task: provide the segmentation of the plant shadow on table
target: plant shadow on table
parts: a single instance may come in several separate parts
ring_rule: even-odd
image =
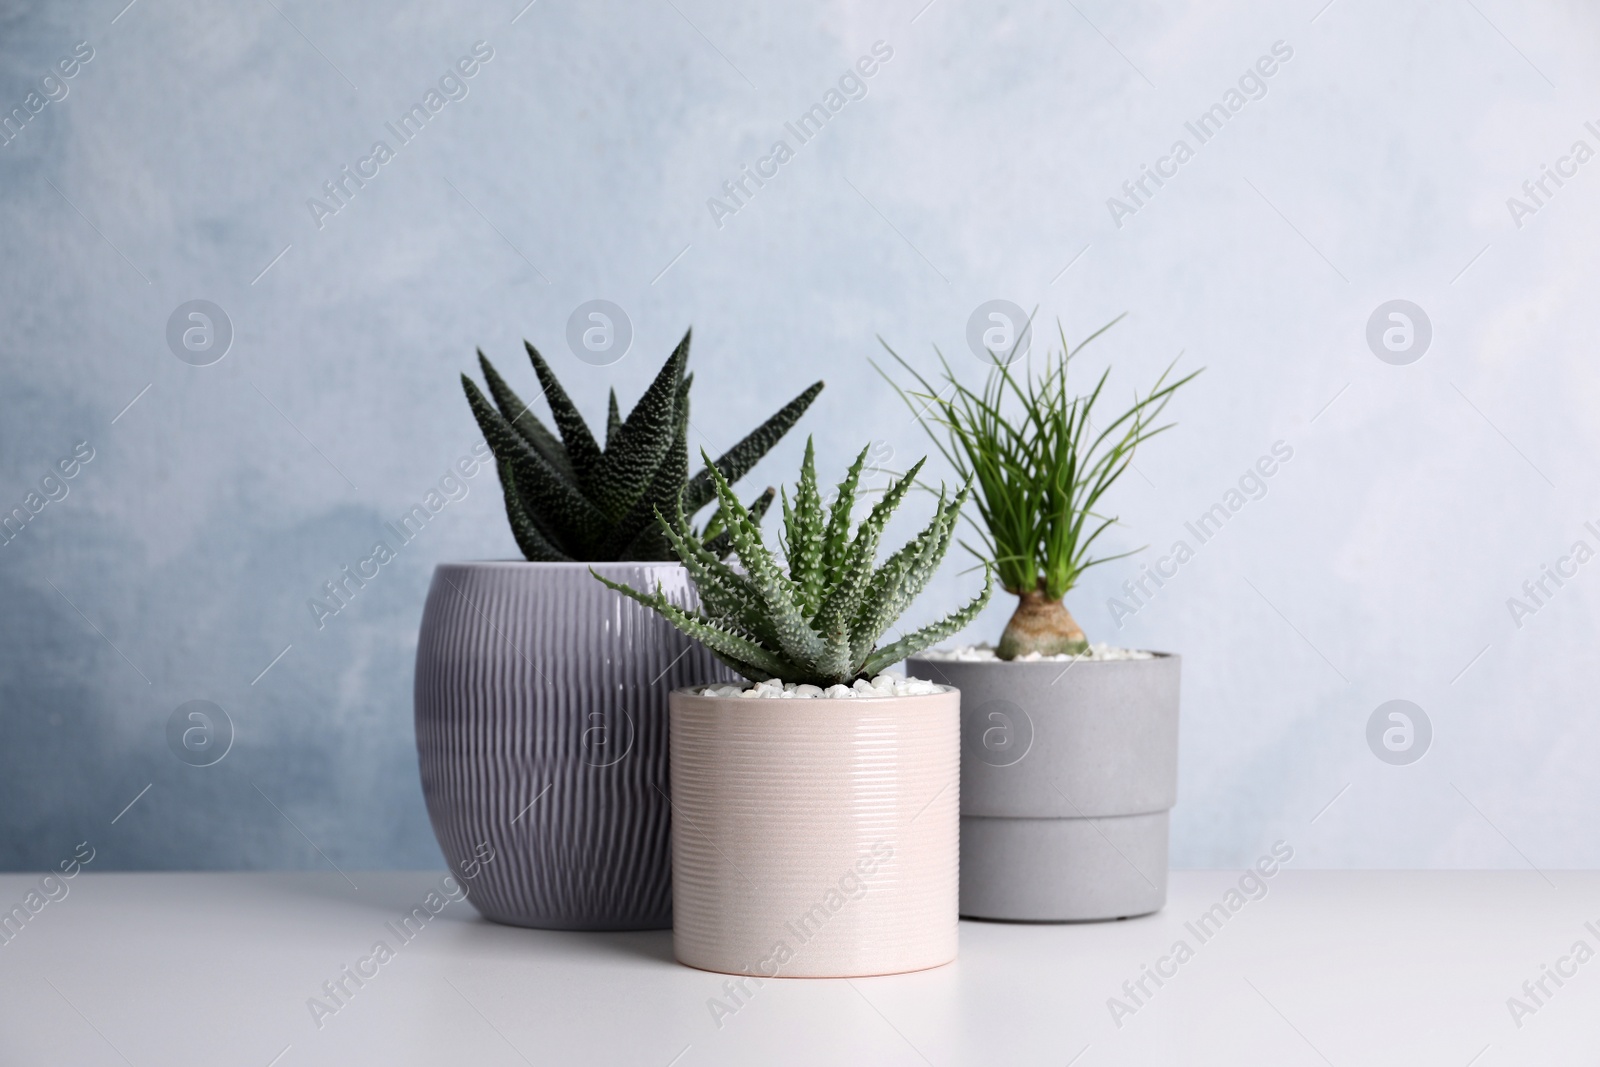
[[[324,906],[332,902],[348,907],[352,912],[370,915],[373,922],[380,925],[422,905],[430,892],[439,893],[444,871],[351,871],[346,878],[315,872],[276,872],[261,891],[277,898],[289,896],[312,898]],[[673,951],[672,930],[624,931],[570,931],[537,929],[500,923],[484,918],[466,900],[456,897],[429,921],[452,924],[470,945],[527,945],[530,949],[573,948],[678,967]]]
[[[475,941],[492,941],[498,944],[511,944],[522,938],[531,947],[546,951],[555,946],[579,950],[588,955],[600,954],[666,966],[676,969],[682,968],[674,955],[672,930],[636,931],[604,931],[600,932],[539,930],[495,923],[474,913],[467,921],[476,925],[471,938]]]

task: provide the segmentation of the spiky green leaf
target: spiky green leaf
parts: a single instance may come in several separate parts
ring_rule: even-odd
[[[622,421],[615,389],[609,390],[608,417],[606,435],[606,448],[609,449],[616,431],[620,428]]]
[[[733,546],[719,507],[701,533],[705,548],[719,559],[725,559],[731,553]],[[748,506],[747,511],[752,521],[759,525],[777,495],[772,487],[768,487],[759,497]]]
[[[745,574],[721,562],[709,546],[699,543],[680,504],[673,521],[660,523],[673,550],[689,570],[701,594],[702,612],[698,615],[662,608],[662,597],[622,590],[661,611],[679,628],[703,640],[728,664],[752,680],[779,679],[825,686],[853,681],[967,624],[993,589],[988,574],[983,599],[885,650],[872,651],[873,643],[923,586],[947,550],[967,489],[947,504],[943,492],[929,527],[878,570],[872,566],[886,521],[911,489],[922,462],[885,490],[883,497],[850,538],[848,507],[835,508],[826,529],[815,487],[814,460],[808,449],[807,469],[793,504],[785,493],[785,526],[791,543],[806,539],[808,525],[824,533],[821,603],[814,617],[808,618],[793,568],[786,575],[762,539],[751,515],[737,503],[727,482],[713,464],[708,467],[728,536],[739,555]],[[846,500],[851,498],[866,455],[862,452],[840,490]],[[840,560],[830,575],[825,563],[830,553]],[[811,510],[810,517],[797,514],[797,505]]]
[[[993,593],[993,572],[986,564],[985,569],[985,585],[982,592],[965,606],[941,620],[920,629],[872,653],[861,665],[862,675],[875,675],[890,666],[931,646],[960,631],[972,622],[987,604]]]
[[[813,440],[808,437],[793,507],[785,494],[783,506],[785,533],[785,549],[791,577],[799,587],[802,606],[808,617],[814,616],[821,602],[825,576],[823,569],[823,510],[815,472]]]
[[[690,527],[685,513],[680,506],[674,523],[661,517],[660,524],[667,539],[688,571],[698,590],[704,610],[709,616],[719,619],[725,627],[770,647],[777,646],[777,636],[762,599],[747,576],[739,573],[708,547],[699,544]]]
[[[873,573],[868,590],[851,623],[851,655],[856,662],[864,661],[878,637],[904,611],[920,592],[944,555],[960,508],[961,496],[953,508],[948,505],[942,490],[932,521],[914,539],[895,553]]]
[[[572,558],[555,547],[537,527],[523,505],[520,491],[516,483],[513,468],[509,462],[497,460],[496,464],[510,526],[520,549],[527,560],[535,562],[572,562]]]
[[[551,369],[531,344],[525,345],[562,436],[551,432],[506,383],[482,352],[478,353],[493,405],[480,404],[476,388],[463,379],[469,403],[498,457],[513,465],[511,477],[501,483],[516,498],[506,506],[514,534],[532,558],[546,558],[549,554],[527,535],[529,524],[557,553],[580,560],[667,559],[673,551],[654,520],[658,509],[669,514],[677,508],[688,480],[689,395],[693,377],[686,368],[690,337],[687,333],[632,413],[623,419],[614,390],[608,397],[605,449],[600,448]],[[757,439],[791,423],[797,412],[794,402],[739,445],[725,466],[740,474]],[[715,532],[705,535],[715,552],[725,555],[730,545]],[[750,509],[757,521],[770,503],[771,495],[759,499]],[[549,484],[552,478],[566,482],[569,492],[559,492]]]
[[[740,504],[727,481],[713,465],[711,470],[714,487],[725,519],[727,532],[746,572],[751,586],[761,598],[777,641],[776,651],[789,660],[803,663],[816,660],[822,651],[821,641],[809,624],[796,597],[796,589],[778,565],[771,551],[763,544],[759,528]],[[709,464],[711,458],[702,451],[703,458]]]
[[[644,594],[599,575],[591,569],[591,574],[608,587],[658,612],[681,631],[705,645],[719,659],[738,672],[755,680],[780,677],[791,665],[759,644],[722,628],[715,620],[691,613],[671,603],[658,589],[654,594]]]
[[[600,465],[603,453],[593,437],[586,422],[544,359],[526,339],[524,345],[541,385],[579,487],[605,511]]]
[[[814,625],[824,639],[844,649],[847,657],[851,642],[851,623],[868,592],[878,545],[887,520],[914,484],[916,476],[925,462],[925,458],[919,460],[905,475],[892,483],[859,526],[842,563],[835,572],[834,584],[815,613]]]
[[[538,452],[558,473],[575,482],[576,477],[566,452],[560,441],[507,384],[480,348],[478,358],[492,397],[502,415],[534,450]]]
[[[604,482],[614,518],[621,519],[636,507],[655,482],[658,472],[682,434],[686,434],[686,417],[680,434],[678,399],[685,394],[684,381],[691,334],[687,332],[645,393],[610,440],[603,462]],[[674,495],[682,484],[681,480],[672,490]],[[653,507],[644,511],[647,516],[653,514]]]
[[[837,487],[824,532],[822,566],[825,586],[832,588],[838,586],[850,549],[849,526],[860,477],[871,445],[862,450]]]
[[[581,493],[534,450],[491,405],[470,379],[462,375],[463,387],[474,414],[496,459],[510,463],[515,473],[519,497],[529,517],[556,549],[570,555],[569,545],[595,540],[605,525],[605,519]]]
[[[718,458],[713,465],[731,482],[737,481],[754,466],[784,435],[800,418],[824,387],[824,382],[818,381],[799,394],[775,414]],[[685,489],[685,509],[691,516],[714,498],[715,492],[708,470],[702,470],[691,479]]]

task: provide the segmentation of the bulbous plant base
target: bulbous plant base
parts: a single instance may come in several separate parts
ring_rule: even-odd
[[[1079,655],[1087,650],[1088,644],[1085,634],[1061,600],[1049,600],[1041,591],[1028,591],[1020,594],[1018,606],[1004,630],[995,654],[1002,660],[1012,660],[1031,653],[1043,655]]]

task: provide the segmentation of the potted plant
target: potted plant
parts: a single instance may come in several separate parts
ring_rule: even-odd
[[[700,545],[682,510],[660,527],[700,589],[700,609],[686,608],[660,590],[645,593],[598,575],[604,583],[662,615],[753,684],[675,688],[670,695],[675,953],[681,962],[703,969],[761,977],[849,977],[915,970],[950,962],[957,949],[959,693],[946,686],[884,674],[885,668],[963,628],[987,602],[992,586],[956,613],[880,648],[876,643],[926,583],[946,552],[968,490],[940,500],[928,527],[879,566],[875,558],[883,526],[908,491],[921,464],[890,486],[851,535],[851,510],[867,451],[858,456],[826,511],[817,486],[810,442],[793,500],[783,496],[785,566],[779,563],[716,469],[710,473],[741,568],[734,568]]]
[[[660,685],[714,681],[730,676],[705,650],[650,612],[619,600],[590,579],[589,568],[614,579],[657,585],[672,603],[693,607],[694,589],[656,525],[655,510],[680,506],[691,516],[715,496],[708,471],[688,477],[689,337],[687,333],[627,418],[621,418],[614,390],[602,446],[534,346],[526,346],[558,433],[552,433],[479,353],[492,402],[463,374],[463,389],[497,463],[511,530],[527,560],[445,563],[436,568],[419,634],[415,681],[416,736],[424,795],[437,838],[452,870],[470,862],[484,844],[496,850],[497,862],[484,868],[471,899],[487,918],[518,925],[568,929],[657,929],[671,925],[666,703]],[[795,423],[823,386],[818,381],[711,465],[725,481],[740,478]],[[692,536],[713,557],[727,553],[721,511]],[[740,517],[757,520],[774,496],[769,490]]]
[[[1168,813],[1176,799],[1180,659],[1172,654],[1092,646],[1062,600],[1088,568],[1129,554],[1094,556],[1095,541],[1116,521],[1100,512],[1101,499],[1131,463],[1136,448],[1170,426],[1156,424],[1173,393],[1195,375],[1172,379],[1171,367],[1121,414],[1097,422],[1096,411],[1109,371],[1084,395],[1069,394],[1067,371],[1076,353],[1061,336],[1061,347],[1037,376],[998,357],[980,392],[962,385],[941,355],[940,389],[890,351],[918,385],[901,396],[931,413],[923,423],[957,471],[974,482],[981,548],[970,549],[995,567],[1003,587],[1019,599],[997,645],[933,652],[908,660],[908,670],[948,683],[962,691],[961,913],[978,918],[1042,921],[1111,919],[1154,912],[1166,903]]]

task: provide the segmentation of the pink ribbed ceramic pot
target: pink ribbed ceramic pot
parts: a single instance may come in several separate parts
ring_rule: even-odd
[[[960,717],[958,691],[930,695],[849,699],[754,699],[700,696],[694,689],[673,691],[670,702],[675,953],[682,963],[708,970],[765,977],[854,977],[911,971],[950,963],[957,953]]]

